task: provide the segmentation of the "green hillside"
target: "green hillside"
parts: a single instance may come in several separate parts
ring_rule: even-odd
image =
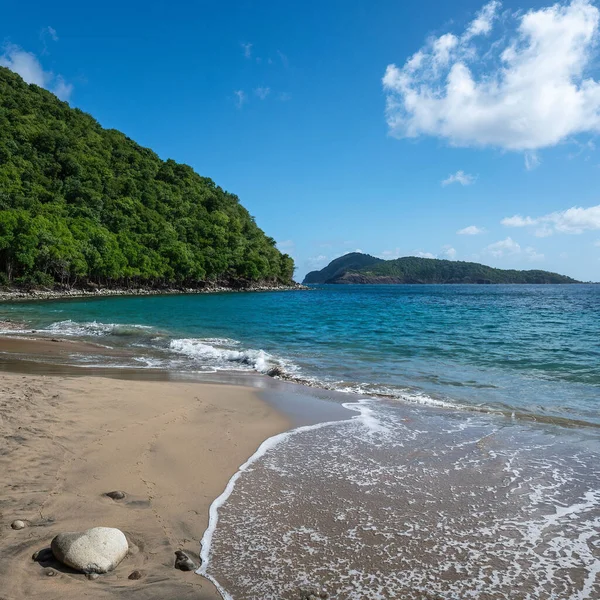
[[[347,271],[360,269],[374,264],[384,262],[382,259],[356,252],[345,255],[334,260],[326,267],[322,270],[309,272],[304,279],[304,284],[312,284],[325,283],[329,280],[333,279]]]
[[[550,284],[577,283],[577,281],[567,276],[540,270],[506,270],[494,268],[477,263],[415,257],[407,257],[391,260],[374,259],[367,255],[359,255],[372,260],[365,266],[357,268],[349,266],[342,269],[330,269],[334,263],[349,265],[357,261],[356,252],[337,259],[321,271],[310,273],[311,280],[305,279],[305,283],[332,283],[336,284],[351,283],[374,284],[446,284],[469,283],[492,284]],[[348,261],[344,261],[348,257],[352,258]]]
[[[137,144],[119,131],[104,129],[90,116],[60,101],[51,93],[34,85],[27,85],[19,76],[4,68],[0,68],[0,280],[5,284],[49,284],[76,285],[89,282],[115,286],[184,284],[198,287],[208,281],[235,282],[291,282],[294,268],[293,259],[275,249],[275,241],[263,233],[235,195],[225,192],[211,180],[195,173],[191,167],[169,160],[163,161],[152,151]]]

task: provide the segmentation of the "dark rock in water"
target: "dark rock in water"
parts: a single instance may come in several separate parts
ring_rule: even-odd
[[[281,367],[277,366],[275,366],[268,370],[266,374],[271,377],[281,377],[285,375],[285,373]]]
[[[107,493],[105,495],[110,498],[116,501],[116,500],[120,500],[124,499],[126,495],[125,492],[119,490],[115,490]]]
[[[143,576],[142,572],[138,570],[136,570],[131,573],[130,574],[128,577],[129,580],[138,580],[142,578]]]
[[[26,522],[22,520],[16,520],[11,523],[11,528],[15,530],[19,530],[23,529],[27,526],[27,522]]]
[[[197,569],[198,565],[190,558],[186,552],[179,550],[175,552],[176,558],[174,567],[183,571],[192,571]]]

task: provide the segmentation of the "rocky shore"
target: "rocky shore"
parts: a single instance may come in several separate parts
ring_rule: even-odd
[[[72,298],[106,297],[115,296],[142,296],[188,294],[202,294],[236,292],[260,292],[308,290],[308,287],[294,282],[292,285],[258,283],[239,286],[232,286],[217,284],[209,284],[201,288],[174,287],[162,288],[146,288],[142,287],[132,288],[107,288],[97,287],[53,289],[45,288],[0,288],[0,301],[45,300]]]

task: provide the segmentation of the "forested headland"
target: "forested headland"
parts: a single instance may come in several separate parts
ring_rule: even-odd
[[[493,268],[479,263],[428,258],[410,256],[391,260],[386,260],[359,253],[350,253],[334,260],[322,270],[308,273],[304,280],[304,284],[458,284],[462,283],[473,284],[562,284],[579,282],[567,276],[541,270],[518,270]]]
[[[238,287],[259,283],[291,284],[294,270],[293,258],[278,251],[274,238],[266,236],[236,196],[223,190],[210,179],[199,175],[189,166],[170,160],[162,161],[152,150],[142,147],[117,130],[102,128],[93,117],[61,101],[51,93],[35,85],[28,85],[15,73],[0,66],[0,285],[52,286],[159,287],[173,286],[202,287],[217,282]]]

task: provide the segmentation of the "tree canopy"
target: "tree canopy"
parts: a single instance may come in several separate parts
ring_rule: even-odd
[[[0,275],[6,283],[60,284],[67,285],[90,282],[106,285],[202,285],[208,281],[233,282],[291,282],[294,269],[293,259],[277,250],[274,239],[265,235],[235,195],[225,192],[210,179],[199,175],[189,166],[170,160],[163,161],[151,150],[140,146],[119,131],[103,128],[89,115],[62,102],[51,93],[35,85],[28,85],[15,73],[0,66]]]

